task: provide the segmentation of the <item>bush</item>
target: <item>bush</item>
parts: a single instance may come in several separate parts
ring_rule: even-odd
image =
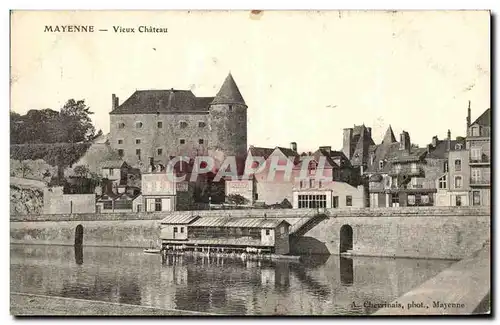
[[[28,144],[10,145],[10,158],[16,160],[32,160],[43,159],[48,164],[52,166],[59,166],[66,167],[75,164],[87,151],[91,144],[92,143],[56,143],[52,144]]]

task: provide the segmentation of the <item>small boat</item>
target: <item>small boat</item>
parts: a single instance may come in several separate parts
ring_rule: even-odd
[[[144,253],[149,254],[160,254],[161,252],[161,250],[159,249],[150,248],[148,249],[144,249]]]
[[[144,253],[149,254],[159,254],[161,253],[161,249],[158,249],[154,247],[154,243],[152,241],[150,244],[150,248],[144,249]]]

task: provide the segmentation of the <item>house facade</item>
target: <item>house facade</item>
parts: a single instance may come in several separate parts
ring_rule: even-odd
[[[491,198],[491,111],[489,108],[484,112],[471,124],[471,109],[469,104],[467,122],[467,126],[466,147],[470,154],[469,158],[470,178],[470,197],[471,205],[482,205],[489,206]]]

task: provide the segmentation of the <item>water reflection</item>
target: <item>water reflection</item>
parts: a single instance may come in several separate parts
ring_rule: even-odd
[[[450,265],[450,261],[425,261],[400,259],[346,258],[335,256],[308,257],[301,262],[289,261],[251,261],[231,258],[148,255],[137,249],[86,247],[84,251],[81,246],[67,247],[43,246],[11,246],[11,291],[105,301],[226,314],[242,315],[265,314],[316,314],[321,315],[344,314],[362,314],[374,312],[361,307],[363,301],[382,302],[392,300],[433,276]],[[355,309],[351,307],[353,301],[359,302],[361,308]]]
[[[347,258],[340,256],[340,269],[339,267],[341,284],[344,286],[351,286],[353,283],[354,276],[353,275],[353,261],[351,258]]]
[[[77,265],[82,265],[83,263],[83,246],[81,245],[75,245],[74,248],[75,261]]]

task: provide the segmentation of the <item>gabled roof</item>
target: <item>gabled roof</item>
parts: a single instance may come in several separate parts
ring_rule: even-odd
[[[161,220],[161,224],[188,224],[197,219],[201,217],[192,215],[192,212],[175,212]]]
[[[246,105],[246,104],[230,72],[229,73],[216,96],[213,100],[211,104],[241,104]]]
[[[411,148],[411,150],[410,151],[404,150],[391,151],[387,156],[388,161],[392,162],[393,163],[398,162],[400,163],[416,161],[423,159],[427,152],[427,148]]]
[[[173,113],[197,111],[204,111],[208,112],[209,103],[213,100],[213,97],[197,97],[189,90],[177,90],[171,89],[169,90],[137,90],[124,102],[109,114],[140,114]]]
[[[281,147],[275,147],[278,149],[287,157],[289,158],[292,157],[296,157],[300,155],[295,151],[289,148]]]
[[[258,147],[250,146],[249,151],[250,155],[254,157],[262,157],[267,160],[267,159],[275,150],[274,148],[270,148]]]
[[[279,224],[284,223],[290,225],[286,220],[282,219],[278,219],[274,218],[268,219],[260,217],[250,218],[228,217],[202,217],[191,224],[190,226],[195,227],[226,227],[235,228],[239,227],[244,228],[276,228]]]
[[[489,107],[488,109],[481,114],[472,124],[478,124],[484,126],[491,126],[491,111]]]
[[[101,161],[100,166],[101,168],[110,169],[116,169],[121,168],[125,165],[126,168],[128,166],[125,161],[121,160],[107,160],[102,162]]]

